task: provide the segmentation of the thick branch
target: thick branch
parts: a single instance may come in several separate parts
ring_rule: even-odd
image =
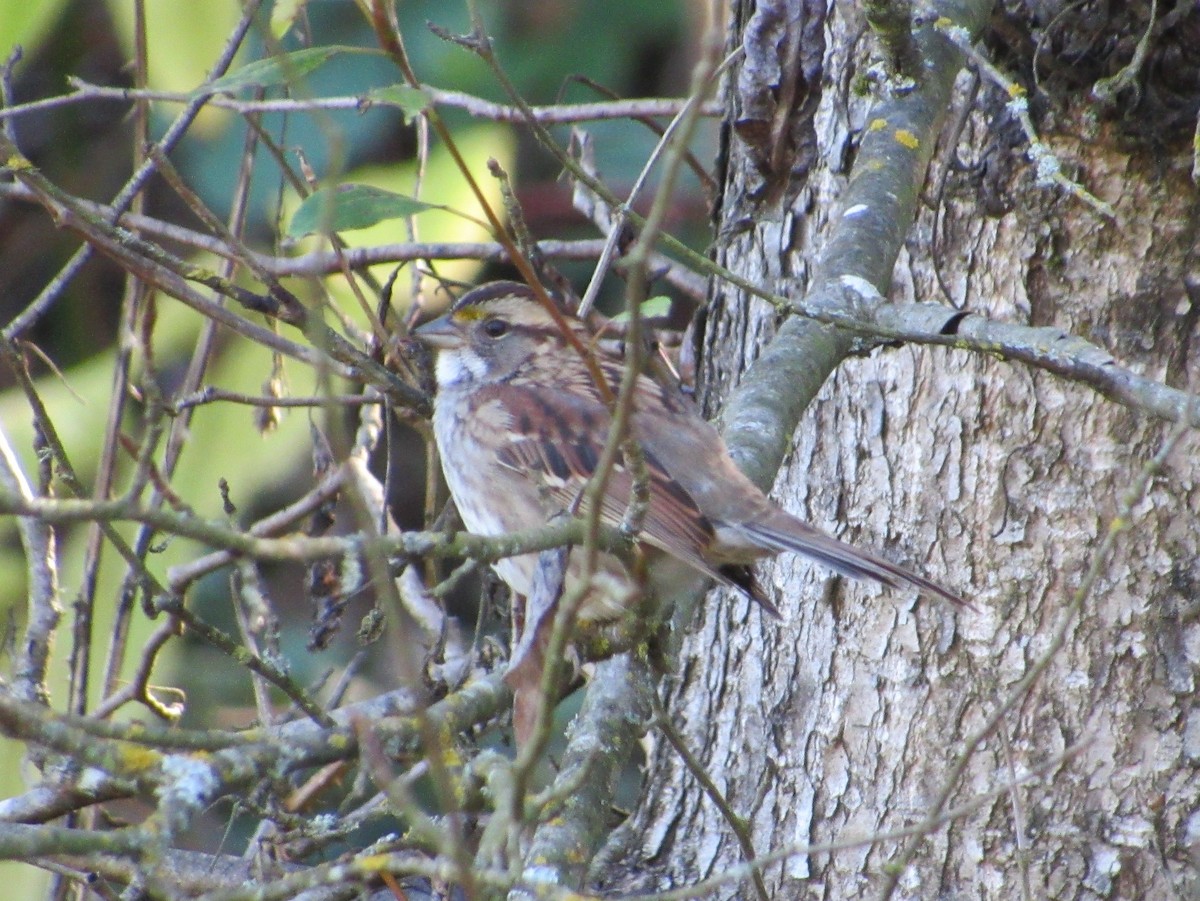
[[[125,783],[127,791],[136,783],[148,792],[172,785],[176,777],[163,765],[166,758],[194,760],[208,768],[214,779],[204,795],[210,800],[245,786],[279,766],[290,772],[352,757],[358,750],[352,723],[355,719],[370,721],[386,752],[394,756],[413,754],[419,747],[419,724],[408,708],[412,693],[400,690],[331,712],[332,731],[306,719],[269,729],[253,729],[235,733],[208,733],[169,729],[142,724],[133,729],[51,712],[0,690],[0,732],[27,742],[68,753]],[[498,674],[490,674],[472,682],[428,708],[424,715],[437,727],[452,735],[489,720],[511,702],[511,694]],[[31,808],[12,799],[5,806],[5,813],[25,819]],[[185,746],[194,749],[220,747],[194,755],[165,752]]]
[[[962,65],[962,56],[948,39],[927,27],[917,33],[916,42],[925,65],[923,79],[913,91],[876,104],[843,200],[841,218],[834,227],[804,302],[805,309],[828,309],[828,298],[843,298],[840,285],[846,277],[864,280],[886,297],[901,244],[914,219],[920,191],[942,122],[950,107],[954,82]],[[760,487],[768,488],[783,460],[804,409],[852,346],[850,336],[795,317],[786,322],[727,403],[722,414],[725,437],[737,462]],[[982,28],[991,4],[982,0],[940,4],[940,11],[975,35]],[[857,311],[843,307],[840,312],[853,319]]]
[[[571,797],[564,799],[564,815],[552,817],[538,827],[525,860],[529,862],[521,878],[526,886],[552,878],[564,887],[583,885],[595,847],[601,843],[607,830],[608,813],[620,774],[650,720],[653,680],[644,661],[625,653],[598,666],[579,714],[573,722],[570,738],[556,783],[572,785]],[[510,898],[528,899],[535,895],[522,889],[510,894]]]

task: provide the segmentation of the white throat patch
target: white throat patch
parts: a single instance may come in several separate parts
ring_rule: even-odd
[[[486,363],[477,355],[456,349],[454,350],[442,350],[437,353],[435,368],[435,376],[439,387],[450,387],[482,379],[486,372]]]

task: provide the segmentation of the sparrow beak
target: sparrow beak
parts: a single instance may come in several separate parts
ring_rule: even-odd
[[[436,349],[453,349],[463,346],[464,340],[460,330],[447,314],[416,328],[412,333],[413,337],[425,344]]]

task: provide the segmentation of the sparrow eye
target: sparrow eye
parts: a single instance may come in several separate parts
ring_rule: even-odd
[[[492,338],[497,339],[505,335],[509,330],[509,326],[507,322],[501,319],[490,319],[484,323],[483,328],[484,333]]]

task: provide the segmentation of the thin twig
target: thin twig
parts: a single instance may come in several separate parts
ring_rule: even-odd
[[[752,864],[758,859],[746,821],[737,813],[709,775],[700,760],[695,756],[661,704],[661,700],[655,694],[654,698],[655,716],[655,725],[662,733],[709,798],[717,808],[733,832],[747,863]],[[756,867],[751,872],[751,878],[760,901],[768,901],[769,897],[760,869]]]
[[[530,107],[536,121],[545,125],[568,124],[591,121],[662,118],[675,116],[686,101],[679,98],[629,98],[587,103],[543,105]],[[101,100],[123,102],[147,101],[186,104],[196,100],[196,92],[183,93],[149,89],[130,89],[96,85],[74,76],[67,78],[73,93],[0,108],[0,121],[11,120],[23,115]],[[246,115],[251,114],[348,110],[357,112],[396,106],[392,101],[369,94],[305,98],[279,98],[243,100],[223,95],[207,95],[207,105]],[[499,122],[522,124],[529,120],[521,108],[496,103],[467,93],[425,85],[421,88],[433,105],[461,109],[476,118]],[[702,112],[706,117],[720,116],[719,103],[707,103]]]
[[[360,394],[323,396],[288,396],[281,397],[254,395],[219,388],[210,385],[179,398],[171,404],[171,411],[176,414],[186,409],[215,402],[227,402],[267,408],[304,407],[319,407],[333,405],[341,407],[383,403],[383,399]]]
[[[332,727],[333,723],[328,713],[295,682],[282,666],[265,656],[253,653],[225,632],[211,625],[189,610],[175,598],[165,597],[159,600],[159,609],[176,618],[191,632],[245,667],[253,673],[262,677],[278,688],[315,722],[326,728]]]
[[[974,47],[971,37],[960,26],[941,20],[935,23],[941,33],[947,36],[973,64],[979,72],[990,80],[1010,98],[1006,109],[1018,120],[1029,144],[1028,155],[1035,165],[1038,185],[1056,184],[1108,219],[1116,219],[1116,214],[1111,205],[1094,196],[1081,185],[1063,174],[1061,163],[1053,152],[1040,138],[1030,115],[1026,90],[999,70],[996,66]]]
[[[26,624],[13,667],[13,680],[19,697],[45,704],[49,702],[49,692],[46,680],[51,644],[62,614],[58,590],[57,554],[55,536],[48,524],[35,517],[19,517],[17,525],[26,560],[26,570],[28,574]],[[7,491],[28,500],[34,497],[32,489],[1,422],[0,425],[0,485]]]
[[[176,722],[184,711],[180,705],[166,706],[155,697],[149,683],[158,654],[170,639],[180,634],[180,622],[172,617],[168,617],[167,621],[159,625],[143,645],[134,675],[126,685],[111,694],[98,704],[92,715],[98,720],[104,720],[126,703],[134,701],[141,702],[157,716],[167,722]]]
[[[83,245],[37,297],[15,318],[0,333],[6,341],[24,333],[56,302],[65,286],[71,282],[91,256],[93,249],[90,245]],[[258,13],[263,0],[250,0],[245,5],[241,16],[233,32],[223,47],[209,74],[208,80],[215,79],[226,72]],[[165,154],[170,152],[182,139],[207,101],[204,96],[193,96],[156,145]],[[153,160],[146,159],[114,199],[111,205],[116,214],[123,213],[141,192],[154,171]]]
[[[690,133],[695,127],[697,110],[703,106],[704,93],[697,92],[689,95],[688,101],[663,131],[659,140],[642,168],[623,205],[611,212],[604,249],[578,307],[577,314],[580,318],[585,318],[591,310],[607,272],[607,268],[626,223],[625,211],[632,207],[660,156],[673,141],[675,132],[682,127],[689,134],[675,142],[676,152],[683,160],[687,159]],[[739,55],[740,51],[734,51],[709,76],[710,81],[719,78]],[[648,261],[643,260],[636,264],[645,267]],[[651,239],[647,246],[651,249],[655,242]]]

